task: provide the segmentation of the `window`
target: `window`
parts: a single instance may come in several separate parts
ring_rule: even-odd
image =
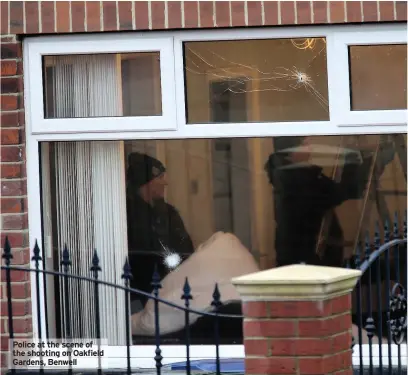
[[[75,118],[98,117],[134,116],[158,116],[162,114],[161,103],[160,64],[160,56],[158,52],[152,53],[145,52],[141,53],[81,55],[44,56],[45,96],[45,118]]]
[[[97,247],[103,265],[110,265],[105,277],[119,283],[124,258],[128,255],[133,263],[134,283],[145,288],[152,261],[160,260],[162,278],[172,275],[171,268],[180,261],[188,274],[198,261],[206,273],[192,272],[192,287],[202,296],[200,308],[206,308],[210,295],[207,270],[214,264],[235,266],[212,270],[213,280],[223,281],[222,297],[232,312],[240,311],[240,303],[228,284],[231,273],[243,273],[298,261],[339,265],[355,251],[357,242],[377,218],[381,223],[394,212],[406,207],[406,108],[400,105],[405,94],[399,85],[392,96],[375,95],[371,80],[366,84],[366,75],[382,74],[389,77],[376,83],[379,94],[392,78],[393,71],[377,63],[364,71],[361,62],[371,53],[381,57],[387,49],[400,56],[399,49],[406,49],[406,28],[402,25],[290,28],[187,32],[104,34],[96,37],[77,35],[26,38],[25,43],[25,95],[27,106],[27,166],[30,244],[36,239],[42,241],[46,265],[51,268],[58,264],[59,250],[64,243],[76,251],[72,259],[75,272],[86,275],[92,249]],[[87,297],[91,291],[78,282],[71,283],[72,305],[64,306],[63,290],[49,278],[40,286],[44,296],[40,308],[57,314],[49,314],[49,336],[64,336],[65,323],[59,314],[69,308],[74,334],[92,336],[93,332],[85,323],[94,308]],[[125,337],[122,298],[105,290],[101,316],[104,337],[108,337],[112,356],[120,356]],[[150,367],[153,352],[151,327],[138,324],[146,302],[136,298],[132,299],[134,349],[132,367]],[[165,326],[168,346],[163,346],[163,356],[168,360],[182,356],[180,328],[170,318]],[[220,356],[242,357],[241,333],[239,328],[227,324]],[[209,357],[215,354],[204,333],[205,322],[196,321],[191,357]],[[153,191],[164,198],[152,209],[146,202],[153,192],[144,188],[153,179],[158,182]],[[179,302],[180,291],[169,286],[163,293]],[[404,58],[382,59],[399,71]],[[221,258],[217,246],[228,240],[231,245]],[[312,186],[319,175],[328,187]],[[151,236],[152,221],[146,217],[160,218]],[[177,253],[169,263],[167,257],[175,247]],[[269,77],[274,81],[273,90],[269,90]],[[143,253],[150,245],[157,250]],[[213,237],[219,231],[231,234]]]
[[[69,39],[69,43],[57,41],[52,37],[40,37],[30,39],[29,48],[30,69],[27,69],[27,89],[30,93],[30,99],[27,103],[31,110],[33,133],[71,133],[119,131],[173,130],[177,127],[175,110],[173,44],[172,37],[147,35],[138,40],[128,33],[121,36],[119,40],[113,42],[108,34],[101,35],[95,40],[78,36]],[[37,74],[30,74],[30,70],[37,70]]]
[[[186,83],[187,123],[238,122],[276,122],[299,121],[316,121],[329,120],[326,55],[326,38],[299,38],[291,39],[242,40],[226,41],[184,42],[184,52]],[[223,109],[218,105],[218,112],[214,113],[214,104],[224,102]],[[220,113],[224,113],[224,118],[220,121]]]
[[[349,47],[350,63],[351,91],[351,104],[352,110],[384,110],[407,109],[407,45],[398,44],[391,45],[372,45],[358,46],[354,45]]]
[[[102,278],[112,282],[119,282],[125,257],[129,256],[133,274],[132,287],[151,293],[151,277],[157,262],[163,285],[162,296],[180,304],[180,291],[185,277],[189,277],[194,298],[191,304],[198,309],[209,309],[214,283],[218,281],[223,299],[229,312],[240,312],[240,301],[229,282],[231,278],[264,269],[301,262],[340,267],[355,254],[357,243],[363,243],[366,232],[372,230],[377,222],[392,222],[394,213],[398,212],[401,223],[407,202],[404,157],[406,153],[406,135],[381,135],[207,139],[194,140],[55,142],[48,145],[49,168],[53,171],[49,180],[53,228],[44,228],[53,239],[52,249],[60,249],[65,243],[74,250],[72,262],[75,271],[86,276],[94,248],[98,249],[103,269]],[[124,298],[107,289],[102,298],[101,316],[103,333],[112,345],[119,345],[123,339]],[[88,328],[86,314],[93,314],[88,303],[90,291],[79,283],[70,287],[72,304],[71,308],[72,328],[75,337],[81,337]],[[149,308],[144,297],[132,294],[133,333],[135,344],[154,344],[154,326],[150,327],[136,320]],[[168,343],[183,343],[183,331],[170,314],[160,327]],[[227,321],[223,323],[225,344],[242,343],[241,322]],[[212,339],[212,329],[203,329],[204,324],[201,319],[193,324],[193,344],[204,344]],[[64,301],[57,286],[56,301]],[[54,261],[59,264],[59,252],[54,252]],[[400,258],[402,270],[406,261]]]

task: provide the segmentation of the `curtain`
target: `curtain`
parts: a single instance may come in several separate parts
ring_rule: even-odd
[[[95,248],[99,257],[102,270],[99,274],[100,280],[123,285],[121,277],[127,252],[125,174],[123,141],[81,141],[79,142],[55,142],[49,157],[50,169],[53,173],[52,184],[43,184],[43,195],[53,195],[54,207],[52,224],[49,219],[44,221],[45,238],[49,238],[50,234],[54,234],[53,242],[58,250],[60,265],[62,248],[66,245],[69,250],[71,260],[70,273],[91,278],[92,259]],[[123,113],[121,108],[120,67],[116,55],[97,55],[93,56],[58,56],[53,58],[49,69],[47,90],[52,90],[52,108],[46,108],[57,117],[61,118],[74,117],[119,116]],[[59,283],[59,301],[61,313],[61,330],[64,338],[69,334],[73,338],[96,338],[95,321],[94,284],[71,278],[68,283],[68,299],[64,294],[64,282]],[[124,345],[126,341],[125,322],[125,297],[123,291],[100,285],[100,318],[101,338],[108,339],[109,345]]]

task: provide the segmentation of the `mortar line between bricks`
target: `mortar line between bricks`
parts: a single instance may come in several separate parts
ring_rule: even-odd
[[[245,322],[260,321],[271,321],[272,318],[275,323],[275,321],[279,322],[286,321],[312,321],[317,320],[322,321],[342,316],[347,315],[351,312],[347,311],[327,316],[301,317],[303,316],[291,317],[277,317],[269,316],[271,317],[253,318],[245,317]]]

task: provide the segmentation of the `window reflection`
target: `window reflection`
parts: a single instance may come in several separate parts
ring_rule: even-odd
[[[356,247],[367,231],[372,231],[377,220],[382,226],[387,219],[391,222],[395,211],[402,217],[406,204],[406,135],[361,135],[355,136],[331,136],[178,140],[136,141],[125,141],[127,165],[127,194],[129,253],[135,278],[132,286],[149,292],[151,288],[149,284],[155,261],[159,262],[163,287],[162,296],[180,305],[180,291],[186,276],[190,280],[194,298],[192,307],[202,310],[211,309],[210,302],[215,282],[219,283],[225,311],[240,313],[239,298],[229,281],[232,277],[273,267],[302,262],[341,267],[355,252]],[[152,305],[135,296],[132,305],[135,341],[145,342],[153,338]],[[163,329],[168,342],[177,342],[184,339],[183,326],[185,317],[170,310],[160,312],[163,322]],[[236,343],[242,341],[241,322],[223,322],[225,343]],[[204,343],[212,338],[206,336],[206,320],[195,317],[193,321],[194,343]]]

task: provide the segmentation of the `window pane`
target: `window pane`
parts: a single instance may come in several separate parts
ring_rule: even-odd
[[[382,110],[403,109],[407,109],[407,45],[379,45],[349,46],[350,64],[351,94],[351,106],[352,110]]]
[[[251,40],[188,42],[184,44],[184,58],[186,82],[187,123],[225,123],[315,121],[329,120],[326,55],[326,45],[324,37],[303,39]]]
[[[133,276],[130,286],[148,293],[152,290],[150,282],[156,263],[161,277],[160,297],[182,306],[181,293],[186,276],[189,280],[194,297],[190,304],[196,310],[209,310],[215,281],[219,284],[224,313],[241,314],[241,301],[230,281],[233,277],[279,266],[303,262],[314,264],[341,267],[355,254],[359,240],[364,241],[366,232],[373,236],[376,222],[383,226],[386,220],[392,223],[396,212],[402,230],[407,201],[406,163],[407,137],[402,135],[371,135],[165,140],[131,140],[122,142],[55,142],[50,153],[52,202],[49,224],[53,228],[45,230],[53,239],[57,268],[60,247],[67,243],[76,250],[72,254],[73,270],[87,275],[95,246],[102,262],[101,280],[109,278],[121,283],[122,263],[128,254]],[[131,293],[132,331],[134,344],[154,344],[154,307],[143,295]],[[104,303],[103,322],[112,322],[104,332],[110,343],[123,342],[123,295],[101,287],[101,299]],[[160,304],[160,327],[163,344],[180,344],[184,342],[184,312]],[[86,297],[94,290],[73,282],[71,316],[74,321],[72,328],[80,337],[93,311]],[[192,344],[213,344],[213,320],[191,314]],[[238,319],[222,319],[222,344],[242,343],[242,322]],[[406,253],[399,251],[400,258],[394,258],[395,251],[390,253],[391,263],[400,262],[401,281],[406,277]],[[59,301],[64,290],[57,287],[55,301]],[[122,175],[126,174],[126,187],[123,182]],[[122,326],[114,322],[119,318]]]
[[[44,59],[45,97],[45,118],[113,117],[122,116],[154,116],[161,115],[160,57],[158,52],[144,52],[139,53],[87,55],[47,56]]]

